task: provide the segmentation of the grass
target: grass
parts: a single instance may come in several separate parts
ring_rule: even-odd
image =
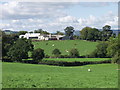
[[[116,70],[118,67],[118,65],[114,64],[103,64],[91,65],[72,67],[60,67],[56,66],[40,65],[30,64],[12,63],[5,63],[5,62],[1,65],[3,65],[3,73],[2,77],[3,81],[3,88],[117,88],[118,80],[118,71]],[[91,72],[86,71],[90,68],[93,71]]]
[[[111,60],[110,58],[45,58],[42,60],[48,60],[61,61],[68,61],[66,62],[79,61],[81,62],[86,61],[98,61]]]
[[[46,55],[50,55],[51,56],[52,55],[52,51],[56,48],[57,48],[61,51],[63,55],[67,55],[70,53],[65,51],[67,50],[68,51],[73,48],[77,48],[80,54],[81,55],[85,55],[89,54],[93,51],[95,50],[96,46],[98,43],[99,42],[93,42],[81,40],[64,40],[60,41],[56,40],[58,41],[47,41],[33,42],[35,50],[36,48],[40,48],[44,49]],[[55,44],[54,45],[54,46],[51,45]]]

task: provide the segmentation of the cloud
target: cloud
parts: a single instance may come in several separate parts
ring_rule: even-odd
[[[73,26],[75,29],[76,30],[80,30],[84,27],[86,26],[95,27],[100,29],[102,27],[106,24],[108,24],[112,26],[113,28],[117,27],[118,17],[111,11],[110,10],[107,14],[100,17],[95,16],[91,15],[87,15],[89,16],[85,18],[81,17],[77,18],[74,16],[70,15],[65,11],[68,10],[69,10],[69,8],[74,6],[77,5],[82,5],[84,8],[87,4],[88,7],[100,7],[109,5],[110,4],[102,3],[98,5],[98,3],[78,3],[54,3],[56,2],[52,3],[32,2],[8,2],[6,3],[0,4],[0,10],[2,10],[2,14],[0,11],[0,19],[2,19],[2,23],[0,24],[0,28],[6,29],[21,30],[31,30],[40,29],[46,30],[50,32],[63,31],[65,27],[69,26]]]
[[[64,17],[58,18],[58,22],[63,23],[78,23],[78,21],[76,17],[70,16],[66,16]]]
[[[119,17],[115,16],[114,15],[113,20],[106,21],[105,25],[108,24],[106,25],[116,26],[117,28],[118,24],[118,18]]]
[[[35,17],[36,18],[52,18],[57,17],[66,16],[66,12],[65,14],[64,9],[65,9],[74,4],[75,3],[52,3],[48,2],[50,3],[45,2],[47,3],[37,2],[7,2],[9,3],[0,4],[0,7],[3,7],[1,8],[2,12],[1,14],[0,12],[1,16],[2,14],[1,19],[26,19]]]
[[[90,16],[87,18],[79,18],[78,20],[81,26],[86,26],[95,27],[100,29],[101,28],[105,25],[109,25],[113,27],[111,28],[114,28],[118,26],[118,17],[111,12],[108,12],[107,14],[100,17],[96,17],[92,15],[88,15]]]

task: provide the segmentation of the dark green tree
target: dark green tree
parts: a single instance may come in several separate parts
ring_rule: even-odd
[[[18,35],[14,34],[6,35],[2,30],[2,57],[4,60],[4,57],[8,57],[7,55],[7,51],[8,52],[10,48],[18,38]]]
[[[96,50],[93,51],[90,55],[90,57],[103,58],[108,57],[107,54],[107,50],[108,44],[105,42],[100,42],[97,46]]]
[[[108,42],[107,54],[112,57],[114,57],[115,56],[118,51],[119,53],[120,48],[119,44],[119,40],[117,36],[116,38],[111,37]]]
[[[112,63],[116,63],[120,64],[120,55],[117,51],[116,53],[112,58]]]
[[[69,55],[70,57],[74,58],[78,58],[79,56],[79,51],[78,50],[73,48],[73,49],[70,50]]]
[[[106,24],[103,28],[103,31],[109,31],[111,28],[111,26],[107,25]]]
[[[34,33],[46,34],[50,34],[50,33],[41,29],[37,29],[39,30],[35,30]]]
[[[98,29],[89,27],[86,27],[84,28],[80,31],[81,35],[80,33],[80,38],[84,40],[88,40],[93,41],[100,40],[99,35],[100,37],[100,31]]]
[[[32,53],[32,57],[35,62],[40,62],[45,56],[44,50],[39,48],[37,49],[35,49]]]
[[[72,26],[68,26],[70,27],[67,27],[64,29],[66,37],[65,35],[65,39],[69,39],[69,40],[73,39],[74,28]]]
[[[112,37],[110,38],[108,43],[109,45],[107,49],[108,53],[107,54],[112,56],[112,63],[116,63],[120,64],[120,34],[118,34],[118,37],[114,38]]]
[[[10,48],[7,54],[9,58],[13,61],[22,61],[22,59],[27,59],[28,57],[28,52],[33,50],[33,45],[31,41],[26,39],[18,39],[18,40],[14,42],[14,43]]]
[[[54,56],[59,57],[61,53],[59,49],[58,50],[57,48],[53,50],[52,53]]]
[[[92,29],[90,27],[86,27],[84,28],[80,31],[81,35],[80,33],[80,38],[84,40],[87,40],[88,32],[88,30]]]
[[[113,31],[111,30],[111,26],[107,25],[106,24],[103,28],[102,35],[102,41],[107,41],[112,35],[113,37]]]

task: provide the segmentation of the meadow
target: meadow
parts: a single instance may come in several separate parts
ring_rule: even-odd
[[[52,56],[52,51],[56,48],[57,48],[61,51],[62,55],[68,55],[69,53],[70,52],[66,52],[72,49],[73,48],[77,48],[80,54],[81,55],[85,55],[89,54],[96,49],[96,45],[98,45],[98,42],[93,42],[82,40],[61,40],[57,41],[59,40],[56,40],[52,41],[45,41],[33,42],[35,50],[36,48],[40,48],[44,49],[46,55]]]
[[[115,70],[119,67],[115,64],[101,64],[91,65],[72,67],[61,67],[57,66],[41,65],[30,64],[14,63],[5,63],[5,61],[2,65],[3,71],[2,75],[3,83],[2,81],[3,88],[117,88],[118,80],[118,70]],[[91,72],[86,71],[90,68],[91,70]]]
[[[111,58],[45,58],[42,60],[47,60],[60,61],[64,61],[71,62],[78,61],[82,62],[87,61],[100,61],[111,60]]]

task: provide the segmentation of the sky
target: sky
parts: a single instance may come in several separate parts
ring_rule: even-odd
[[[49,32],[54,32],[59,31],[63,32],[66,27],[69,26],[73,26],[75,30],[83,30],[81,29],[87,26],[95,28],[102,29],[102,27],[106,25],[110,25],[112,29],[117,29],[118,27],[118,3],[116,2],[20,2],[12,1],[10,2],[0,2],[0,29],[6,30],[11,30],[18,31],[22,30],[29,31],[33,31],[38,29],[42,29]]]

